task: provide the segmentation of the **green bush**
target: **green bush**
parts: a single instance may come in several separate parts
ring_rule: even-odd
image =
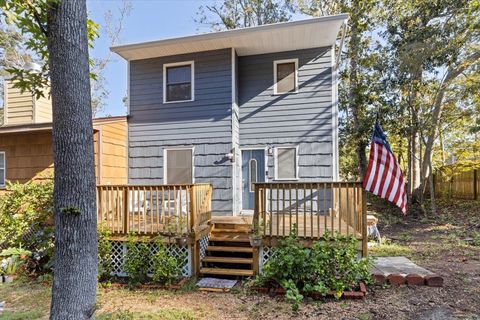
[[[264,265],[263,272],[264,280],[268,282],[276,282],[276,284],[282,284],[283,281],[292,281],[297,284],[305,282],[308,274],[299,271],[309,269],[310,251],[305,249],[301,243],[299,243],[297,236],[297,228],[295,225],[290,236],[288,237],[282,242],[280,247],[275,251],[275,255]]]
[[[143,237],[138,241],[134,235],[128,235],[127,252],[124,261],[124,269],[128,276],[128,282],[130,286],[138,286],[138,285],[146,282],[148,278],[147,274],[149,270],[150,252],[149,247],[150,241],[148,237]]]
[[[158,249],[156,253],[153,258],[154,271],[153,272],[153,281],[162,284],[170,284],[182,276],[182,262],[185,258],[185,256],[181,256],[177,258],[167,255],[167,250],[166,246],[161,237],[156,238],[156,244]]]
[[[312,248],[304,248],[297,236],[297,230],[295,225],[290,235],[282,243],[265,265],[262,274],[257,277],[256,284],[283,287],[286,291],[286,300],[292,303],[292,309],[297,310],[300,302],[303,298],[302,292],[307,294],[317,292],[325,296],[330,290],[334,291],[337,298],[341,297],[344,291],[356,289],[360,282],[371,283],[370,269],[371,261],[365,258],[357,259],[357,247],[358,241],[352,236],[343,236],[326,232],[322,240],[314,242]]]
[[[370,283],[370,260],[365,258],[357,259],[357,246],[358,242],[356,238],[352,236],[343,236],[339,234],[334,235],[330,233],[326,233],[321,241],[316,242],[311,251],[311,269],[313,277],[311,279],[314,285],[313,290],[317,291],[318,287],[323,288],[322,293],[327,289],[333,290],[339,298],[345,290],[352,290],[356,288],[360,282]]]
[[[41,182],[32,182],[24,184],[14,183],[7,183],[7,190],[9,191],[0,197],[0,245],[7,247],[23,247],[33,252],[32,257],[28,264],[28,268],[32,271],[40,272],[49,270],[52,264],[54,242],[53,215],[53,179],[47,179]]]
[[[101,282],[109,280],[111,278],[112,268],[112,245],[109,239],[111,235],[111,231],[106,228],[102,228],[101,225],[98,229],[98,278]]]

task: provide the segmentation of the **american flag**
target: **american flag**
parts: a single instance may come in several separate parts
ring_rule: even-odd
[[[364,189],[391,202],[400,208],[405,215],[407,208],[407,195],[406,195],[404,179],[400,166],[394,155],[383,131],[378,123],[375,126],[371,144],[369,161],[363,184]]]

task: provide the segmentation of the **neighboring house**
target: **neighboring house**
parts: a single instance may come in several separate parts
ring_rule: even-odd
[[[213,215],[230,215],[252,210],[254,205],[253,182],[326,182],[338,180],[338,155],[337,64],[339,52],[335,47],[340,31],[346,20],[346,15],[333,16],[149,42],[116,46],[111,49],[128,61],[128,96],[129,106],[128,129],[128,183],[134,185],[211,183],[213,187],[212,209]]]
[[[32,180],[42,179],[47,176],[53,171],[52,126],[52,110],[50,100],[45,98],[37,99],[27,92],[21,93],[19,89],[13,87],[13,81],[5,81],[4,114],[4,123],[0,128],[0,188],[5,188],[7,181],[25,183]],[[126,117],[94,118],[95,166],[97,184],[125,184],[127,180],[127,124]]]

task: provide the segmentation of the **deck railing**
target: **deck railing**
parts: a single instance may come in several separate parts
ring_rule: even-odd
[[[307,239],[320,239],[327,230],[332,233],[339,232],[345,235],[353,235],[362,241],[362,249],[366,244],[366,203],[365,194],[362,188],[361,182],[300,182],[296,183],[255,183],[255,204],[253,220],[253,229],[258,231],[266,237],[283,237],[288,236],[296,224],[299,237]]]
[[[212,186],[208,184],[187,184],[183,185],[130,186],[126,185],[105,185],[97,186],[97,213],[98,222],[101,226],[109,229],[115,234],[123,235],[129,233],[149,235],[160,234],[170,235],[175,234],[190,234],[205,225],[211,220],[211,206]]]

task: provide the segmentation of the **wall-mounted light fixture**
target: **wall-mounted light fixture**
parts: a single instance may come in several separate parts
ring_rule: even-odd
[[[235,148],[232,148],[231,152],[226,154],[225,153],[225,157],[231,161],[233,164],[235,161]]]
[[[268,147],[268,154],[271,155],[273,154],[274,147],[270,145]]]

